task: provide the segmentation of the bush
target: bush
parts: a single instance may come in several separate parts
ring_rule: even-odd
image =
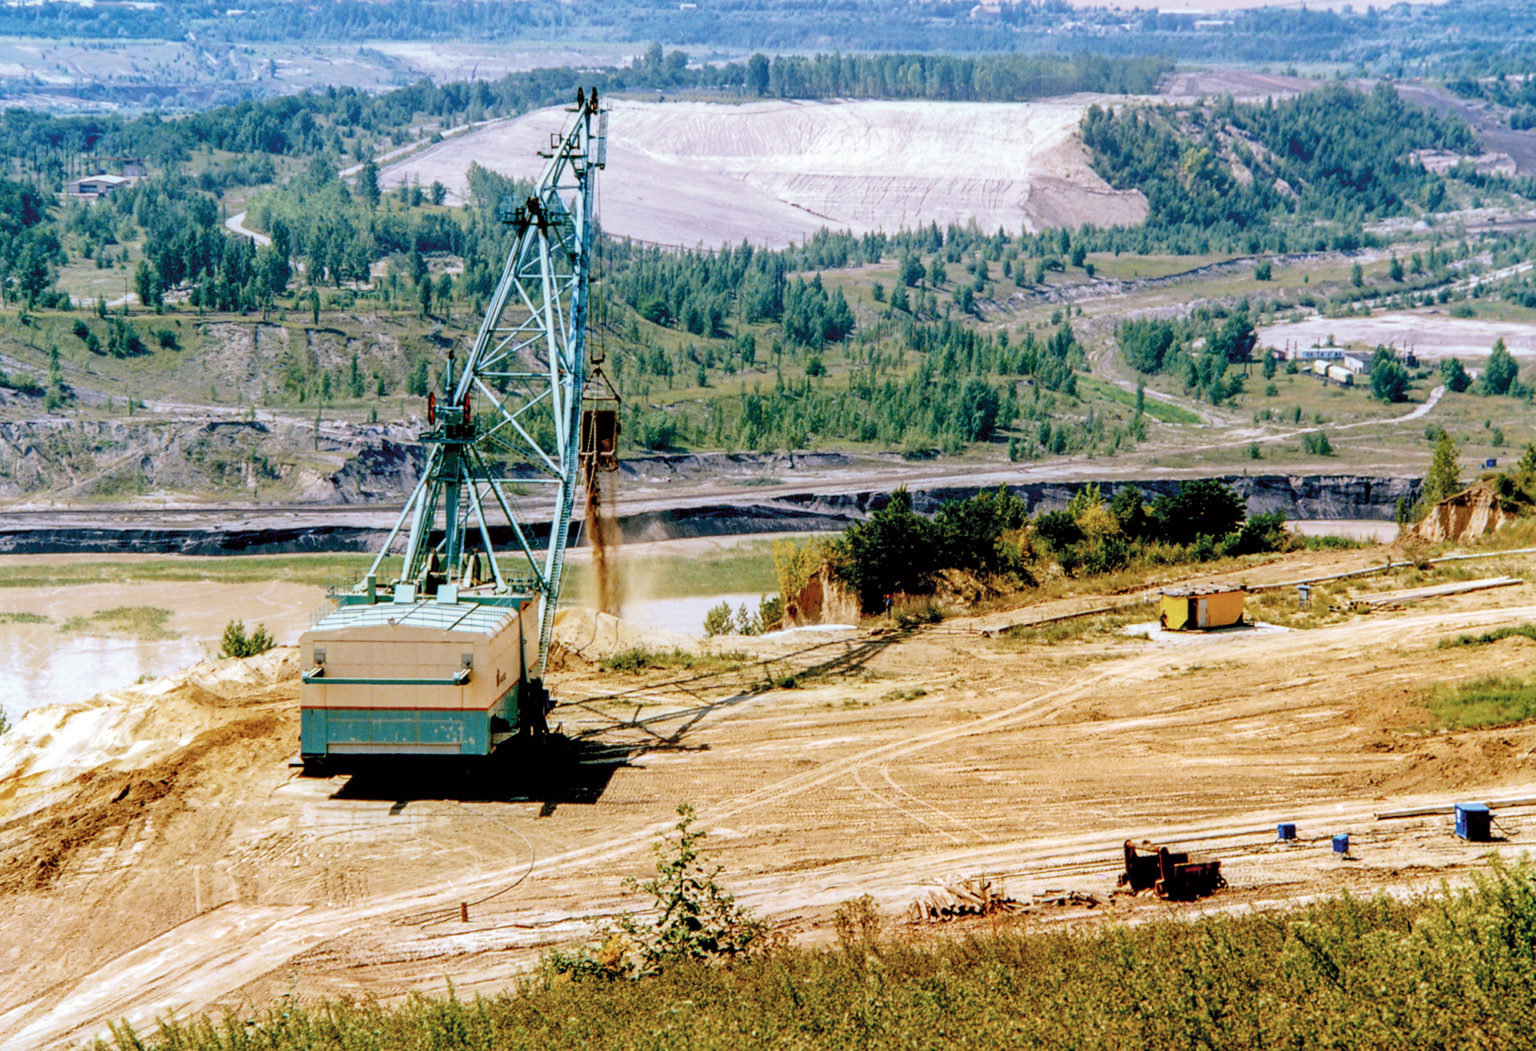
[[[233,620],[227,623],[222,636],[220,654],[225,657],[244,658],[257,655],[272,648],[276,644],[263,624],[258,626],[253,633],[247,634],[243,621]]]
[[[709,609],[706,614],[703,625],[704,632],[707,638],[730,633],[733,629],[733,613],[729,602],[722,600],[719,604]]]
[[[1195,479],[1182,484],[1176,493],[1159,497],[1153,508],[1160,537],[1174,543],[1191,543],[1197,536],[1222,537],[1236,529],[1247,515],[1243,499],[1229,486],[1215,479]]]
[[[1335,449],[1324,431],[1310,431],[1303,435],[1302,444],[1304,452],[1317,456],[1330,456],[1334,454]]]
[[[1285,519],[1283,512],[1277,511],[1256,514],[1248,518],[1225,546],[1227,554],[1236,555],[1263,553],[1287,550],[1291,536],[1284,527]]]
[[[597,930],[602,946],[595,952],[588,947],[569,954],[553,953],[543,961],[548,971],[580,979],[603,978],[641,978],[658,974],[665,967],[691,961],[710,963],[736,959],[765,943],[768,926],[743,907],[717,882],[722,866],[710,864],[699,848],[707,833],[692,827],[696,814],[690,805],[679,805],[675,839],[662,838],[654,845],[655,877],[642,881],[626,881],[626,889],[650,895],[652,917],[621,916],[612,927]]]

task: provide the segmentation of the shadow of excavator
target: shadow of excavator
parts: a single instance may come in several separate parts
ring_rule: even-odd
[[[893,632],[858,639],[823,643],[742,668],[691,675],[615,693],[575,698],[557,703],[556,709],[580,709],[607,722],[571,733],[551,733],[537,738],[514,738],[487,758],[379,756],[345,765],[333,762],[322,773],[347,777],[332,799],[390,801],[401,808],[415,801],[446,800],[461,802],[539,802],[544,817],[562,805],[588,805],[600,800],[617,770],[650,753],[705,751],[710,746],[689,739],[710,716],[782,688],[851,673],[909,633]],[[628,720],[614,714],[613,709],[641,696],[653,704],[658,697],[676,697],[684,706],[644,717],[642,704]]]

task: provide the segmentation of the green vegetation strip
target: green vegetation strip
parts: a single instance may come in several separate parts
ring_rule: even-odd
[[[1149,396],[1143,399],[1142,410],[1145,415],[1164,423],[1185,424],[1198,424],[1203,422],[1200,416],[1190,411]],[[1079,377],[1078,384],[1080,392],[1090,393],[1134,410],[1136,403],[1135,394],[1098,379],[1090,377]]]
[[[319,554],[307,555],[192,557],[170,555],[130,560],[100,559],[51,563],[35,558],[0,561],[0,587],[28,588],[64,585],[139,582],[193,582],[244,583],[279,580],[318,586],[341,582],[349,584],[359,580],[375,556],[363,554]]]
[[[123,606],[97,611],[87,616],[70,616],[60,627],[61,631],[95,635],[124,635],[146,640],[164,640],[178,638],[180,634],[171,630],[167,626],[173,614],[171,610],[156,607],[138,606]]]
[[[1522,637],[1536,640],[1536,625],[1529,622],[1517,625],[1507,625],[1478,634],[1465,634],[1452,638],[1442,639],[1438,644],[1439,648],[1445,648],[1487,645],[1511,637]]]
[[[388,1007],[371,1001],[280,1003],[249,1024],[239,1019],[162,1022],[141,1038],[120,1025],[107,1047],[208,1051],[240,1048],[287,1049],[618,1049],[1069,1048],[1073,1049],[1527,1047],[1536,999],[1536,885],[1530,867],[1495,868],[1467,891],[1442,891],[1413,901],[1340,897],[1283,912],[1101,927],[1087,933],[1028,933],[1016,928],[921,940],[883,936],[876,925],[841,921],[838,946],[824,949],[785,947],[722,967],[687,961],[640,980],[571,980],[544,970],[497,996],[466,1001],[418,996]]]
[[[602,669],[608,672],[633,674],[651,670],[693,669],[705,669],[725,672],[739,669],[752,658],[741,652],[719,653],[691,653],[680,649],[662,650],[636,646],[616,653],[600,661]]]
[[[51,622],[50,617],[30,612],[0,612],[0,625],[9,624],[42,624]]]
[[[1536,718],[1536,679],[1491,675],[1458,684],[1441,686],[1430,692],[1426,707],[1449,729],[1470,729],[1510,725]]]

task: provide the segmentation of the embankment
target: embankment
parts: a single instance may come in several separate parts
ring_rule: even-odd
[[[374,550],[382,542],[398,510],[377,504],[369,506],[212,507],[181,514],[135,508],[13,513],[0,515],[0,554],[105,553],[123,552],[202,555]],[[810,480],[804,488],[770,478],[759,493],[746,489],[736,498],[719,495],[674,497],[664,491],[669,480],[683,480],[701,467],[702,456],[633,462],[618,506],[617,523],[623,539],[629,542],[760,533],[836,531],[867,516],[890,500],[890,486],[860,487],[823,480]],[[1289,519],[1392,519],[1399,498],[1416,499],[1419,479],[1352,475],[1242,475],[1223,478],[1243,496],[1251,513],[1280,511]],[[773,470],[836,469],[845,465],[837,454],[809,456],[707,458],[709,467],[758,476]],[[1064,507],[1080,487],[1095,479],[1026,481],[1007,487],[1025,500],[1031,512]],[[973,496],[994,486],[915,483],[911,488],[915,509],[930,514],[946,501]],[[1126,485],[1136,485],[1148,500],[1177,489],[1181,482],[1172,479],[1098,480],[1105,499]],[[492,530],[497,544],[512,542],[505,530]],[[536,506],[526,506],[528,520],[542,519]]]

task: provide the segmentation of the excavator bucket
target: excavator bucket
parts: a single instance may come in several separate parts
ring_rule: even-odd
[[[613,471],[617,469],[618,440],[620,428],[619,413],[616,408],[587,408],[582,413],[580,454],[583,460],[600,470]]]

